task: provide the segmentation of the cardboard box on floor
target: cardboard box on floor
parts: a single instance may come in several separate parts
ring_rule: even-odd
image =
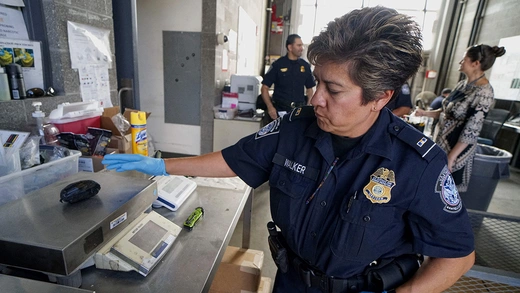
[[[261,280],[258,289],[257,288],[257,293],[271,293],[271,287],[272,282],[271,278],[265,277],[261,277]]]
[[[225,252],[209,291],[211,293],[232,293],[257,292],[260,286],[261,274],[261,268],[263,264],[264,253],[261,251],[249,249],[243,249],[238,247],[228,246]],[[265,284],[262,288],[266,287]],[[263,293],[265,291],[259,291]]]
[[[108,146],[111,148],[115,148],[119,150],[120,153],[132,153],[131,144],[131,132],[130,128],[125,132],[125,136],[123,137],[111,118],[121,112],[119,106],[112,107],[104,108],[104,111],[101,117],[101,128],[106,129],[112,131],[112,137],[111,141]],[[126,119],[130,122],[130,112],[138,112],[138,110],[126,108],[123,114]],[[151,112],[146,112],[147,119],[150,116]]]

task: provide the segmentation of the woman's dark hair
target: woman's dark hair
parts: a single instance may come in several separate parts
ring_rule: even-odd
[[[492,67],[497,57],[500,57],[504,55],[506,51],[504,47],[493,46],[493,47],[483,44],[476,45],[469,47],[466,51],[466,56],[473,62],[480,61],[480,66],[482,71],[486,71]]]
[[[355,10],[329,23],[326,29],[313,39],[308,48],[308,58],[312,64],[321,64],[327,62],[336,62],[346,65],[350,79],[363,89],[363,105],[377,99],[386,90],[393,90],[397,92],[404,83],[416,73],[422,61],[421,53],[422,49],[420,27],[409,16],[399,13],[393,9],[378,6]]]

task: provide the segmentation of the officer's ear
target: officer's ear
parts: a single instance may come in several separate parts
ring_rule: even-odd
[[[394,93],[394,90],[384,90],[379,96],[377,100],[373,101],[373,111],[379,111],[389,102],[392,97]]]

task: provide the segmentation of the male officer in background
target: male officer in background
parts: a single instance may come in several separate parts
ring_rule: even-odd
[[[449,88],[446,88],[442,90],[441,95],[435,98],[431,103],[429,107],[430,107],[430,110],[436,110],[441,108],[442,106],[442,101],[449,96],[449,94],[453,91]]]
[[[119,171],[134,170],[154,175],[170,174],[215,177],[238,176],[254,189],[269,180],[271,216],[279,230],[280,243],[286,248],[287,258],[273,250],[279,267],[273,289],[274,293],[304,292],[309,293],[404,292],[443,292],[472,267],[474,260],[474,242],[469,219],[447,166],[446,154],[430,140],[405,122],[395,117],[385,106],[402,84],[416,73],[421,63],[421,36],[419,26],[409,17],[391,9],[378,6],[355,10],[329,23],[326,29],[313,39],[308,52],[309,60],[314,64],[317,87],[310,106],[301,107],[263,127],[260,131],[242,139],[236,144],[221,151],[194,157],[162,159],[126,154],[107,155],[103,161],[107,168]],[[416,253],[428,256],[419,269]]]
[[[389,102],[386,106],[388,108],[398,117],[404,117],[404,115],[410,114],[413,105],[412,104],[410,89],[409,85],[405,82],[402,86],[396,97]]]
[[[267,107],[267,113],[272,120],[278,118],[278,112],[290,112],[293,108],[307,105],[313,94],[313,88],[315,84],[309,64],[304,60],[300,58],[303,51],[303,43],[300,36],[296,34],[290,34],[286,41],[287,54],[273,62],[270,69],[265,75],[262,82],[261,92],[262,98]],[[274,90],[273,97],[270,98],[269,89],[273,83],[275,85]],[[304,93],[304,88],[306,89],[305,94]]]

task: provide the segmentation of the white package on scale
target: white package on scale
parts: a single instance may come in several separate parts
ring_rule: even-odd
[[[153,207],[159,207],[164,206],[172,211],[176,211],[196,188],[198,184],[191,180],[183,176],[169,175],[171,176],[166,176],[156,177],[155,180],[157,181],[158,189],[158,198],[153,202]]]

